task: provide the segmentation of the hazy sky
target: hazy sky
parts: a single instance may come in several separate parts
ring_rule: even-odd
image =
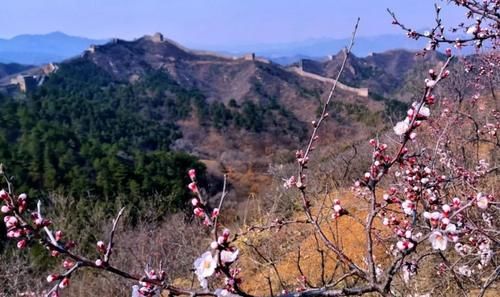
[[[183,43],[192,45],[269,43],[299,41],[312,38],[332,37],[337,38],[349,36],[357,15],[361,17],[360,35],[367,36],[402,32],[392,26],[390,17],[385,10],[389,7],[398,13],[401,19],[417,28],[424,28],[433,21],[433,6],[435,2],[442,4],[445,13],[451,21],[461,17],[462,12],[445,5],[445,1],[417,0],[221,0],[0,0],[0,38],[7,38],[21,34],[35,34],[59,31],[74,35],[96,38],[118,37],[128,39],[156,32],[162,32],[168,37]]]

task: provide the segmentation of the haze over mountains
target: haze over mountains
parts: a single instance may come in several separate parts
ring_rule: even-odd
[[[39,35],[21,35],[8,39],[0,39],[0,63],[15,63],[37,65],[53,62],[59,62],[65,59],[78,55],[92,44],[103,44],[110,40],[98,40],[81,37],[70,36],[60,32],[54,32],[49,34]],[[270,44],[225,45],[221,44],[212,45],[206,44],[186,44],[190,47],[233,55],[239,55],[250,52],[254,52],[259,56],[265,57],[281,64],[287,64],[295,62],[304,57],[313,58],[322,58],[337,52],[348,44],[348,39],[341,39],[324,38],[320,39],[313,39],[297,42]],[[381,52],[393,49],[400,49],[419,50],[425,45],[420,42],[416,42],[407,38],[403,35],[382,35],[374,37],[357,37],[354,53],[358,56],[365,56],[372,52]]]
[[[70,36],[60,32],[52,32],[52,33],[41,35],[22,35],[16,36],[10,39],[0,39],[0,63],[15,63],[33,65],[38,65],[53,62],[59,62],[65,59],[78,55],[91,44],[103,44],[109,40],[96,40],[80,37]]]

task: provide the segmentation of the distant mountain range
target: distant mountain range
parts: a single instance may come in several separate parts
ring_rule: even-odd
[[[80,54],[92,44],[100,45],[110,41],[105,39],[97,40],[81,37],[70,36],[60,32],[54,32],[43,35],[21,35],[8,39],[0,39],[0,63],[13,63],[39,65],[51,62],[59,62],[63,60]],[[186,44],[192,48],[198,48],[231,55],[239,55],[252,52],[259,56],[267,58],[277,63],[284,65],[296,62],[303,58],[320,59],[336,53],[349,43],[349,39],[322,38],[288,43],[232,45],[222,45]],[[382,52],[394,49],[421,50],[425,45],[425,40],[417,41],[408,39],[404,34],[396,35],[383,35],[372,37],[357,37],[353,52],[359,57],[364,57],[373,52]]]
[[[281,64],[286,64],[297,61],[302,58],[313,58],[318,59],[332,55],[344,48],[351,42],[349,38],[334,39],[332,38],[322,38],[320,39],[310,39],[297,42],[270,44],[226,45],[199,46],[209,50],[234,54],[242,54],[248,52],[254,52],[259,56],[265,57]],[[363,57],[375,52],[377,53],[395,49],[420,50],[426,45],[424,40],[416,41],[408,38],[403,34],[399,35],[384,35],[369,37],[360,37],[356,38],[353,53],[359,57]]]
[[[14,63],[34,65],[38,65],[53,62],[59,62],[65,59],[78,55],[92,44],[103,44],[109,40],[96,40],[80,37],[70,36],[60,32],[54,32],[43,35],[21,35],[8,39],[0,39],[0,63]]]

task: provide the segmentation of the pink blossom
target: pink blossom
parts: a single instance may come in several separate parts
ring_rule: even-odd
[[[410,249],[414,247],[414,245],[411,241],[404,239],[406,240],[398,241],[396,245],[399,250],[404,251]]]

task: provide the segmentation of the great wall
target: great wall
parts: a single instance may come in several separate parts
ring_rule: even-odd
[[[294,66],[296,67],[290,67],[289,70],[301,76],[313,79],[324,82],[333,84],[335,83],[335,79],[330,78],[309,72],[304,71],[302,67],[298,66],[300,67]],[[342,90],[349,92],[361,97],[368,97],[369,93],[369,92],[368,88],[357,88],[351,87],[342,83],[339,80],[337,83],[337,87]]]
[[[43,83],[45,77],[51,73],[57,71],[58,65],[51,63],[40,68],[42,75],[25,74],[21,75],[11,76],[9,80],[0,81],[0,91],[9,92],[17,88],[20,91],[24,93],[31,91]],[[242,56],[231,56],[208,51],[195,50],[189,49],[174,41],[164,37],[160,32],[153,35],[145,35],[143,38],[154,43],[169,43],[190,54],[201,56],[207,56],[213,58],[224,60],[229,63],[243,60],[263,63],[268,64],[273,63],[270,61],[261,57],[257,57],[255,53],[249,53]],[[284,69],[300,76],[319,81],[332,84],[336,82],[334,79],[310,72],[304,70],[302,60],[298,66],[288,67]],[[342,90],[346,91],[361,97],[368,97],[369,93],[368,88],[359,88],[351,87],[340,82],[337,82],[337,87]],[[95,54],[99,48],[106,45],[91,45],[84,52],[82,56]],[[114,38],[107,44],[115,44],[126,41]],[[200,63],[219,63],[222,61],[197,61]]]

